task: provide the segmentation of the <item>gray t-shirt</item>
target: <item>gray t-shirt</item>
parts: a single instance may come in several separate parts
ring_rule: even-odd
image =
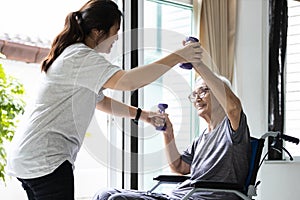
[[[97,102],[101,101],[104,97],[102,90],[103,85],[113,74],[117,72],[120,68],[111,64],[101,55],[94,50],[81,43],[77,43],[66,48],[63,52],[54,62],[42,79],[35,102],[30,110],[26,110],[22,125],[18,129],[14,137],[8,155],[7,174],[21,178],[36,178],[51,173],[61,164],[66,160],[74,164],[78,152],[82,144],[87,129],[94,113]]]
[[[197,138],[193,142],[182,154],[182,159],[187,163],[191,165],[191,179],[186,181],[177,187],[179,188],[172,191],[172,196],[179,197],[186,194],[190,190],[189,183],[193,180],[202,180],[237,183],[241,185],[244,185],[247,176],[251,150],[250,139],[250,135],[245,114],[242,112],[238,130],[234,132],[231,127],[229,119],[226,116],[221,123],[212,131],[208,133],[203,133]],[[215,193],[205,191],[207,192],[197,192],[193,195],[193,199],[209,200],[208,199],[216,200],[220,199],[224,200],[228,199],[229,200],[238,199],[236,195],[225,193]]]

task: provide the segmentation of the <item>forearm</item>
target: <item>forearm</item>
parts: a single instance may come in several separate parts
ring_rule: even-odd
[[[130,90],[135,90],[151,83],[158,79],[160,77],[167,72],[170,68],[171,67],[161,64],[153,63],[151,64],[135,68],[132,70],[127,71],[120,79],[118,83],[118,85],[116,85],[117,88],[123,90],[129,89]],[[124,88],[124,87],[129,86],[128,88]]]
[[[199,64],[201,65],[194,65],[194,67],[195,71],[199,74],[210,89],[211,93],[212,92],[227,114],[232,112],[233,110],[237,110],[239,114],[241,109],[241,104],[239,99],[227,85],[218,77],[204,64]]]
[[[130,106],[121,102],[115,100],[109,97],[107,97],[105,96],[103,100],[100,102],[98,102],[96,107],[97,109],[109,114],[120,117],[125,117],[133,119],[135,118],[137,112],[137,108],[133,106]],[[142,111],[140,117],[140,119],[146,122],[148,122],[148,112],[144,111]]]
[[[151,83],[160,77],[177,64],[181,61],[182,61],[178,55],[174,53],[171,54],[153,63],[144,66],[138,67],[132,70],[126,72],[120,81],[120,85],[122,85],[122,80],[126,81],[131,80],[135,80],[135,81],[131,83],[132,87],[132,89],[137,89]]]
[[[167,159],[170,167],[172,171],[181,174],[188,174],[189,172],[190,166],[181,159],[181,155],[180,155],[176,146],[173,134],[172,135],[168,135],[164,134],[164,138],[165,148]]]

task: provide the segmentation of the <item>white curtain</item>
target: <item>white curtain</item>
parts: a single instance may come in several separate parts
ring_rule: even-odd
[[[232,83],[233,75],[235,48],[236,22],[236,16],[237,0],[194,0],[193,2],[194,8],[195,34],[199,34],[200,42],[201,44],[210,56],[212,60],[213,64],[210,64],[210,66],[213,71],[228,78]],[[210,63],[210,59],[205,62]]]

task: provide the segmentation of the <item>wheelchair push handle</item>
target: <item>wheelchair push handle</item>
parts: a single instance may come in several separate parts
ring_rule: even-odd
[[[298,145],[299,143],[299,139],[288,135],[282,134],[281,137],[283,140],[294,143]]]
[[[285,140],[285,141],[294,143],[298,145],[299,143],[299,139],[285,134],[282,134],[278,131],[270,131],[266,133],[262,136],[262,139],[264,139],[268,137],[276,137],[274,138]]]

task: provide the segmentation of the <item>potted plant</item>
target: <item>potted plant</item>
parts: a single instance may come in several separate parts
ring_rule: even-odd
[[[25,102],[21,99],[24,93],[24,89],[23,85],[18,80],[11,76],[6,75],[1,63],[0,64],[0,121],[0,178],[5,183],[5,176],[6,156],[6,152],[4,147],[4,143],[11,141],[14,135],[18,120],[18,116],[24,113]]]

